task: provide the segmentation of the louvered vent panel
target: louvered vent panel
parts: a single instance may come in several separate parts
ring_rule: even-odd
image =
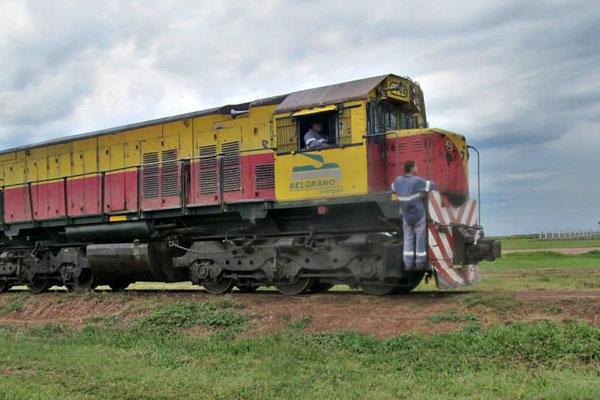
[[[398,152],[402,153],[406,152],[408,147],[406,142],[404,141],[399,141],[398,143],[397,141],[397,146]]]
[[[159,169],[158,162],[159,160],[157,152],[152,152],[148,153],[144,153],[143,156],[143,198],[155,198],[159,196]]]
[[[205,146],[200,146],[200,193],[204,195],[216,193],[218,185],[217,163],[216,156],[217,154],[216,145],[209,145]]]
[[[223,143],[221,146],[223,169],[223,191],[226,192],[239,191],[241,187],[240,142],[230,142],[228,143]]]
[[[177,149],[167,150],[162,151],[161,187],[161,196],[175,196],[179,194],[179,186],[178,161],[177,163],[178,156],[178,152]]]
[[[424,143],[422,139],[416,139],[412,141],[411,146],[411,147],[413,151],[422,151],[424,147]]]
[[[275,172],[273,162],[268,164],[259,164],[255,165],[255,189],[273,189],[275,186]]]

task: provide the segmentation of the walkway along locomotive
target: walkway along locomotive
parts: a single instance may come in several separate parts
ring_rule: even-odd
[[[478,281],[478,261],[499,256],[499,243],[485,238],[477,220],[476,202],[468,198],[468,148],[464,136],[443,130],[428,128],[422,92],[416,81],[391,74],[301,91],[242,104],[231,105],[14,148],[0,152],[0,292],[24,283],[33,292],[43,292],[53,285],[64,285],[71,290],[84,290],[105,284],[118,291],[137,281],[192,281],[214,294],[233,290],[252,291],[261,286],[274,285],[281,293],[292,295],[326,290],[336,284],[347,284],[373,294],[403,293],[416,287],[426,273],[435,277],[439,287],[456,287]],[[390,196],[389,183],[400,174],[405,160],[416,160],[421,175],[436,182],[438,191],[429,196],[428,263],[426,270],[406,271],[402,261],[402,231],[398,203]],[[301,135],[316,121],[320,122],[329,145],[326,149],[305,149]]]

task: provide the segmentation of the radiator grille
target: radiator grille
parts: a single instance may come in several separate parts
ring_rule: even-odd
[[[159,169],[158,162],[159,160],[157,152],[143,153],[143,198],[155,198],[159,196]]]
[[[273,189],[275,186],[275,171],[273,162],[268,164],[259,164],[255,165],[255,189]]]
[[[178,153],[177,149],[163,150],[162,153],[161,185],[161,196],[175,196],[179,194],[179,182],[178,165],[177,161],[178,157]]]
[[[206,146],[201,146],[199,151],[200,157],[200,193],[204,195],[217,193],[218,177],[216,154],[217,155],[216,145],[208,145]]]
[[[240,142],[230,142],[221,144],[223,172],[223,192],[230,192],[241,190],[241,174],[240,151]]]

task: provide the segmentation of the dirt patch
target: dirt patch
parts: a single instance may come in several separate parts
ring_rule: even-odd
[[[109,322],[113,325],[126,326],[129,322],[151,312],[159,305],[174,302],[235,302],[238,306],[234,311],[252,317],[250,327],[244,334],[251,336],[269,334],[293,327],[310,332],[356,331],[382,337],[390,337],[405,333],[436,333],[456,330],[469,323],[477,323],[486,326],[501,322],[541,320],[583,320],[600,326],[600,291],[548,290],[529,290],[518,292],[491,291],[487,292],[468,291],[458,292],[416,292],[406,296],[375,297],[352,291],[334,291],[318,295],[287,297],[274,292],[266,291],[250,294],[235,293],[224,297],[212,296],[200,291],[177,291],[173,292],[129,291],[122,293],[99,292],[85,295],[75,295],[62,292],[53,292],[40,295],[32,295],[26,292],[13,292],[0,296],[0,308],[10,310],[0,316],[0,324],[41,325],[51,322],[80,327],[88,323]],[[206,329],[193,329],[191,334],[207,334]],[[19,307],[6,307],[12,302],[19,302]]]
[[[417,293],[405,296],[387,297],[373,297],[351,292],[328,292],[330,293],[302,297],[288,298],[275,293],[257,294],[252,297],[248,296],[244,298],[244,312],[258,317],[257,333],[266,333],[281,330],[293,322],[303,319],[309,321],[305,330],[310,332],[357,331],[388,338],[403,332],[424,332],[445,330],[442,326],[425,326],[424,322],[428,322],[427,317],[443,310],[448,305],[441,299],[455,297],[443,294]]]

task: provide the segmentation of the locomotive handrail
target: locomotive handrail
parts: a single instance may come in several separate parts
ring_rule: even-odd
[[[329,145],[328,147],[312,149],[308,148],[276,153],[279,155],[286,155],[300,153],[309,152],[324,151],[334,149],[342,149],[347,147],[351,147],[364,146],[364,142],[356,142],[352,143],[344,144]]]
[[[395,130],[396,131],[389,131],[377,133],[372,134],[368,134],[368,133],[362,136],[362,138],[368,138],[381,136],[385,136],[389,134],[395,134],[399,133]]]
[[[141,215],[143,211],[142,198],[142,189],[141,182],[145,167],[159,166],[174,162],[178,164],[178,174],[180,179],[179,188],[180,206],[183,214],[187,214],[187,187],[185,181],[186,166],[192,161],[197,160],[215,159],[216,160],[222,159],[225,154],[221,152],[214,155],[204,156],[187,157],[169,161],[163,161],[95,171],[96,172],[87,172],[43,179],[29,180],[17,183],[0,186],[0,197],[3,203],[3,193],[6,188],[19,187],[25,186],[27,189],[27,205],[31,220],[35,225],[36,221],[36,213],[34,209],[32,187],[41,184],[49,182],[61,182],[64,201],[64,216],[67,220],[71,217],[69,214],[68,194],[69,190],[68,185],[72,179],[90,177],[100,179],[97,183],[100,193],[99,198],[100,202],[98,214],[104,219],[107,213],[105,206],[106,182],[106,175],[122,171],[135,171],[137,184],[136,209],[122,212],[137,212]],[[264,147],[242,150],[235,153],[240,154],[261,151],[269,151],[274,152],[276,148]],[[1,204],[0,214],[2,214],[1,225],[4,225],[4,204]],[[223,197],[221,201],[223,204]]]
[[[398,136],[398,135],[403,132],[400,131],[417,131],[430,130],[434,130],[434,131],[438,128],[411,128],[407,129],[398,129],[390,130],[383,132],[368,134],[368,133],[362,136],[363,138],[367,138],[383,136],[392,135]]]
[[[175,160],[133,165],[131,166],[116,168],[105,170],[100,170],[93,172],[87,172],[83,173],[59,176],[60,177],[33,180],[29,181],[30,180],[23,181],[19,183],[10,184],[1,186],[2,189],[30,184],[36,184],[63,180],[65,179],[93,176],[97,176],[103,174],[109,174],[115,172],[123,171],[152,166],[159,166],[166,163],[207,159],[215,158],[223,156],[225,153],[219,153],[209,156],[198,156],[182,158]],[[273,151],[276,149],[270,147],[266,148],[262,147],[253,149],[241,150],[237,153],[245,153],[254,152],[262,150],[269,150]]]
[[[226,153],[216,153],[218,154],[207,156],[197,156],[182,158],[176,160],[139,164],[129,166],[83,173],[59,176],[60,177],[31,180],[26,180],[19,183],[15,183],[6,185],[1,185],[2,189],[20,186],[28,184],[36,184],[74,178],[97,176],[103,174],[110,174],[116,172],[130,170],[134,170],[137,168],[141,168],[155,166],[159,166],[165,163],[200,160],[221,157]],[[322,149],[312,149],[306,151],[319,151],[331,149],[360,146],[364,145],[364,142],[355,142],[357,143],[341,144]],[[239,154],[269,150],[274,152],[278,149],[275,147],[261,147],[259,148],[240,150]],[[304,150],[297,150],[285,153],[277,153],[280,154],[291,154],[301,152]]]
[[[185,166],[193,161],[213,159],[217,160],[222,159],[226,153],[221,152],[213,155],[186,157],[175,160],[133,165],[90,172],[86,172],[42,179],[26,180],[20,182],[0,186],[2,193],[6,188],[21,187],[25,186],[27,190],[28,213],[30,214],[32,222],[36,223],[36,217],[33,202],[33,197],[32,188],[37,185],[52,182],[60,182],[62,186],[62,190],[64,199],[64,218],[69,219],[71,218],[69,206],[69,184],[73,179],[90,177],[97,180],[97,186],[99,190],[99,201],[100,201],[98,213],[103,218],[107,215],[107,211],[105,207],[106,201],[105,197],[107,184],[106,176],[123,171],[135,171],[136,175],[137,192],[135,209],[129,211],[141,214],[143,211],[141,182],[145,167],[160,166],[169,163],[178,163],[178,173],[180,177],[179,188],[180,206],[184,215],[187,213],[187,188],[184,175],[186,172]],[[311,149],[306,151],[319,151],[337,148],[364,146],[366,142],[356,142],[348,144],[342,144],[324,149]],[[274,153],[277,149],[274,147],[261,147],[256,148],[241,150],[235,153],[243,154],[261,151],[268,151]],[[290,154],[297,153],[295,151]],[[122,212],[129,212],[125,210]]]

